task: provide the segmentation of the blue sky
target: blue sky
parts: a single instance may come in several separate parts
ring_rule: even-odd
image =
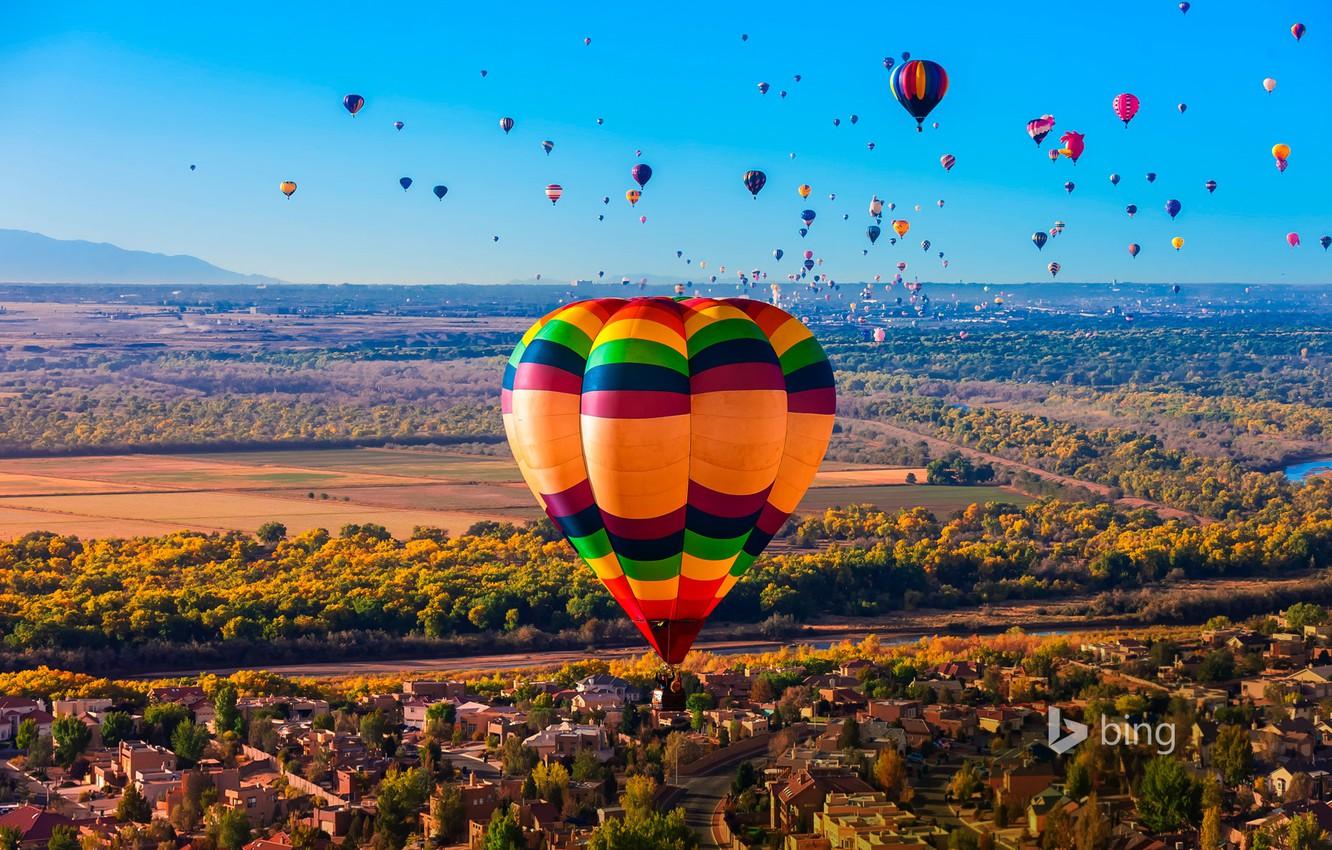
[[[224,267],[297,281],[473,282],[653,274],[700,280],[721,265],[785,275],[809,247],[837,281],[890,275],[899,259],[924,280],[1006,282],[1048,279],[1046,263],[1062,263],[1061,280],[1324,282],[1332,280],[1332,256],[1316,244],[1332,227],[1329,176],[1332,159],[1332,5],[1318,0],[1197,0],[1186,17],[1172,0],[1065,3],[484,4],[212,3],[11,2],[0,41],[6,105],[0,137],[0,225],[157,251],[194,254]],[[922,135],[892,98],[881,59],[904,52],[945,65],[952,87]],[[1024,134],[1026,120],[1048,112],[1059,122],[1046,147],[1067,129],[1087,134],[1081,162],[1053,164]],[[867,246],[868,202],[877,193],[913,223],[906,244]],[[638,149],[656,172],[636,210],[623,200]],[[1119,91],[1136,92],[1143,109],[1126,131],[1110,110]],[[754,202],[740,183],[750,167],[768,172],[768,186]],[[1037,253],[1029,235],[1064,220],[1066,232]],[[1293,147],[1289,170],[1279,175],[1268,151],[1279,140]],[[340,107],[347,91],[368,100],[356,119]],[[806,239],[797,233],[806,205],[820,216]],[[566,196],[552,209],[542,189],[561,182]],[[1169,197],[1184,203],[1173,224],[1162,209]],[[276,188],[285,178],[300,184],[290,202]],[[1309,28],[1299,44],[1288,30],[1297,19]],[[506,138],[496,123],[505,114],[518,123]],[[450,186],[442,204],[429,193],[435,182]],[[951,174],[938,165],[944,152],[958,157]],[[1293,229],[1305,245],[1292,251],[1283,237]],[[807,204],[795,192],[807,181],[815,190]],[[1260,85],[1267,75],[1280,84],[1270,97]],[[1174,234],[1188,240],[1182,253],[1169,248]]]

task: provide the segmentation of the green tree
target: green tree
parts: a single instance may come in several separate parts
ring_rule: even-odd
[[[698,838],[686,823],[683,810],[678,808],[667,814],[654,813],[642,818],[621,820],[613,819],[598,827],[589,838],[587,850],[694,850],[698,845]]]
[[[215,726],[218,733],[229,732],[241,733],[243,724],[243,718],[237,707],[238,694],[235,686],[228,682],[220,686],[214,694]]]
[[[379,785],[377,800],[378,813],[375,824],[376,837],[378,841],[397,850],[405,845],[407,838],[411,832],[418,813],[426,802],[430,787],[429,777],[423,769],[417,768],[407,771],[389,772]]]
[[[647,817],[653,813],[655,805],[656,783],[650,776],[637,775],[627,778],[624,792],[621,798],[621,805],[625,812],[626,819],[638,819]]]
[[[1218,728],[1217,737],[1211,749],[1212,766],[1221,772],[1225,783],[1232,786],[1238,785],[1248,778],[1253,770],[1254,756],[1248,730],[1238,725],[1226,724]]]
[[[1301,632],[1308,625],[1317,625],[1326,621],[1327,613],[1321,606],[1308,602],[1301,602],[1291,605],[1283,614],[1288,628]]]
[[[33,746],[37,742],[39,735],[39,731],[38,726],[33,719],[28,718],[21,721],[18,727],[15,738],[15,745],[21,750],[26,753],[30,752]]]
[[[837,745],[839,750],[853,749],[859,747],[861,742],[861,732],[859,722],[853,717],[847,717],[843,722],[839,732]]]
[[[1214,805],[1206,808],[1203,815],[1199,839],[1200,850],[1220,850],[1222,845],[1221,832],[1221,810],[1219,805]]]
[[[0,850],[18,850],[22,835],[17,829],[9,826],[0,826]]]
[[[483,850],[526,850],[526,845],[522,831],[517,822],[511,806],[504,805],[494,810],[485,832],[483,842]]]
[[[1072,800],[1079,800],[1088,795],[1092,788],[1092,775],[1086,764],[1080,760],[1075,759],[1067,763],[1065,778],[1065,792]]]
[[[129,782],[119,800],[115,812],[116,820],[121,823],[149,823],[152,819],[152,809],[135,782]]]
[[[876,759],[872,771],[875,783],[893,802],[906,802],[911,797],[911,790],[907,778],[905,762],[899,752],[892,746],[884,749]]]
[[[1327,834],[1319,825],[1312,812],[1306,812],[1292,818],[1286,827],[1286,837],[1285,850],[1324,850],[1327,845]]]
[[[359,724],[360,735],[366,746],[376,751],[383,752],[385,745],[385,735],[387,728],[385,717],[378,708],[361,717]]]
[[[209,807],[206,817],[206,833],[220,850],[241,850],[251,839],[251,826],[245,811],[238,809],[232,809],[219,805]]]
[[[539,757],[536,752],[523,744],[522,739],[515,735],[506,739],[501,748],[501,761],[504,773],[511,776],[521,776],[529,773]]]
[[[741,762],[732,781],[731,788],[732,794],[737,797],[746,790],[757,784],[757,774],[752,761],[746,760]]]
[[[1166,756],[1158,756],[1148,762],[1136,798],[1137,811],[1142,822],[1154,833],[1172,832],[1191,821],[1198,804],[1199,788],[1187,769],[1182,763]]]
[[[431,801],[432,831],[440,844],[451,844],[460,836],[465,820],[465,810],[460,788],[456,785],[445,784]]]
[[[57,718],[52,722],[52,734],[55,747],[54,756],[57,763],[65,767],[70,767],[87,746],[91,738],[91,732],[83,721],[72,715],[65,715]]]
[[[269,521],[260,525],[256,532],[257,538],[262,542],[271,546],[276,544],[286,538],[288,532],[287,528],[283,523],[275,521]]]
[[[120,741],[129,737],[133,732],[133,722],[131,717],[128,713],[120,711],[110,711],[103,716],[100,728],[100,732],[103,743],[106,747],[113,748],[117,747]]]
[[[601,779],[604,771],[602,764],[597,758],[593,750],[589,748],[581,748],[575,758],[572,766],[571,777],[573,781],[580,782],[596,781]]]
[[[190,718],[190,711],[184,706],[177,703],[166,702],[150,704],[144,711],[143,722],[146,728],[150,739],[154,743],[165,745],[169,743],[177,725]]]
[[[209,736],[206,728],[196,725],[192,720],[186,719],[176,725],[171,735],[171,749],[181,760],[191,765],[198,762],[202,756],[209,742]]]
[[[47,843],[47,850],[81,850],[77,834],[72,827],[64,826],[55,826]]]

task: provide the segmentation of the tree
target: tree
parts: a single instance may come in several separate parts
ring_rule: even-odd
[[[752,761],[746,760],[741,762],[737,769],[731,785],[731,791],[734,796],[738,796],[746,790],[757,784],[757,774]]]
[[[700,754],[698,744],[686,733],[675,731],[670,733],[667,737],[663,753],[664,765],[667,769],[678,772],[680,765],[690,763],[696,760]]]
[[[111,748],[117,747],[120,741],[126,739],[133,731],[133,721],[128,713],[120,711],[109,711],[103,717],[100,732],[104,746]]]
[[[197,725],[191,720],[187,719],[177,724],[171,735],[171,749],[179,758],[191,765],[199,761],[208,745],[209,737],[206,728]]]
[[[460,789],[457,785],[445,784],[431,801],[431,813],[433,834],[438,837],[438,843],[447,844],[453,843],[460,834],[464,824],[465,810]]]
[[[215,805],[209,808],[206,818],[206,833],[220,850],[240,850],[251,840],[251,825],[244,810],[227,808],[220,805]]]
[[[960,802],[964,802],[970,799],[981,786],[981,779],[973,762],[967,761],[956,771],[949,784],[948,789],[954,799]]]
[[[894,802],[904,802],[909,800],[911,790],[907,780],[905,763],[901,755],[895,748],[890,747],[883,750],[874,763],[873,776],[878,787]]]
[[[135,782],[129,782],[119,800],[115,812],[116,820],[121,823],[149,823],[152,819],[152,809]]]
[[[861,732],[859,722],[853,717],[847,717],[843,722],[839,732],[837,745],[839,750],[845,750],[857,748],[861,742]]]
[[[286,538],[288,532],[287,528],[283,523],[275,521],[269,521],[260,525],[256,532],[257,538],[262,542],[271,546],[275,545]]]
[[[47,850],[81,850],[77,834],[72,827],[64,826],[55,826],[47,843]]]
[[[18,748],[26,753],[30,752],[33,746],[37,742],[39,735],[39,730],[35,720],[28,718],[20,722],[15,738],[15,743]]]
[[[678,808],[667,814],[656,813],[630,821],[613,819],[598,827],[588,839],[588,850],[694,850],[698,845],[698,838],[686,823],[683,810]]]
[[[656,783],[651,777],[639,775],[628,777],[626,782],[625,791],[621,798],[621,805],[625,811],[625,819],[639,819],[647,817],[653,813],[656,790]]]
[[[214,694],[215,727],[218,733],[229,732],[234,732],[238,734],[242,731],[243,719],[237,708],[237,692],[235,686],[228,682],[220,686]]]
[[[1216,740],[1211,749],[1212,766],[1221,772],[1225,783],[1232,786],[1239,785],[1253,772],[1254,756],[1248,731],[1239,725],[1227,724],[1219,727]]]
[[[1166,756],[1156,756],[1147,765],[1138,792],[1136,802],[1139,817],[1152,832],[1159,833],[1173,832],[1190,821],[1197,807],[1199,792],[1199,787],[1182,763]]]
[[[714,708],[714,700],[711,694],[705,691],[699,691],[689,695],[686,700],[686,709],[690,712],[692,729],[701,731],[703,724],[703,712]]]
[[[1073,824],[1073,850],[1106,850],[1110,837],[1110,825],[1101,810],[1096,795],[1092,794],[1078,811]]]
[[[1221,832],[1221,811],[1219,805],[1213,805],[1206,808],[1204,812],[1200,832],[1199,842],[1200,850],[1220,850],[1222,845]]]
[[[143,722],[148,731],[150,739],[156,744],[166,744],[170,742],[173,732],[178,724],[190,718],[190,712],[186,707],[178,703],[167,702],[150,704],[144,711]]]
[[[563,765],[557,761],[551,761],[537,764],[532,770],[530,775],[540,798],[558,807],[562,806],[567,793],[570,780],[569,774]]]
[[[0,850],[18,850],[22,835],[17,829],[9,826],[0,826]]]
[[[386,846],[397,850],[404,846],[414,824],[417,813],[425,803],[429,792],[429,779],[423,769],[417,768],[407,771],[390,771],[379,784],[377,800],[378,813],[375,824],[377,846]]]
[[[362,716],[359,723],[359,734],[366,746],[376,751],[382,752],[385,745],[385,735],[387,727],[386,721],[382,712],[378,708]]]
[[[493,811],[485,832],[483,842],[483,850],[526,850],[526,842],[510,805],[502,805]]]
[[[1292,605],[1286,610],[1284,617],[1288,628],[1297,632],[1303,632],[1305,626],[1322,624],[1327,618],[1327,613],[1321,606],[1308,602],[1299,602]]]
[[[591,748],[581,748],[574,759],[571,774],[572,780],[579,782],[597,781],[601,779],[604,771],[602,765]]]
[[[1291,819],[1286,828],[1285,850],[1324,850],[1327,843],[1327,834],[1319,825],[1312,812],[1306,812]]]
[[[1092,775],[1086,764],[1080,758],[1067,762],[1065,778],[1065,793],[1070,799],[1079,800],[1088,795],[1092,788]]]
[[[501,748],[501,760],[504,773],[511,776],[521,776],[529,773],[538,760],[538,754],[532,749],[524,745],[522,739],[516,735],[506,738]]]
[[[57,763],[65,767],[70,767],[87,746],[91,738],[91,732],[81,719],[72,715],[65,715],[57,718],[52,722],[52,736],[55,747],[54,756]]]

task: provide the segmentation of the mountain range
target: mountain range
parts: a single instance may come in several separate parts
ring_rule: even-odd
[[[57,239],[33,232],[11,229],[0,229],[0,282],[13,283],[196,284],[252,284],[281,282],[274,278],[226,270],[191,255],[173,255],[126,249],[107,243]]]

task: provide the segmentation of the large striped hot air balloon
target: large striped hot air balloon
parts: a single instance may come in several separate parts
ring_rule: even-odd
[[[896,100],[917,120],[918,132],[923,132],[923,121],[946,94],[949,83],[948,76],[943,67],[929,60],[913,60],[904,63],[890,73],[890,88]]]
[[[833,373],[822,349],[807,327],[781,309],[755,300],[647,297],[631,299],[604,298],[567,304],[540,319],[521,337],[503,377],[502,412],[510,447],[524,478],[541,505],[666,664],[680,664],[710,613],[755,560],[796,507],[818,468],[831,436],[835,407]]]
[[[545,189],[545,196],[551,201],[552,205],[558,202],[563,193],[563,190],[561,184],[551,183]]]

